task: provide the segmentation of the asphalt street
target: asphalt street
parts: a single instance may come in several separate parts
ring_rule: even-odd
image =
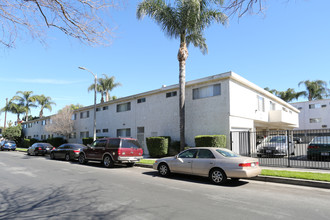
[[[156,171],[150,169],[138,167],[128,168],[119,166],[111,169],[104,168],[98,163],[91,163],[87,165],[81,165],[76,162],[68,162],[57,160],[51,160],[47,157],[37,156],[28,156],[24,153],[16,152],[0,152],[0,219],[245,219],[329,219],[330,213],[330,190],[248,180],[244,180],[237,183],[229,182],[223,186],[218,186],[210,184],[207,178],[194,177],[183,175],[175,175],[170,178],[163,178],[158,176]]]

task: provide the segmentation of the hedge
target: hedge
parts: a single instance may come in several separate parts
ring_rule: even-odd
[[[198,147],[217,147],[226,148],[226,136],[224,135],[198,135],[200,136],[195,136],[195,146]]]
[[[86,137],[88,138],[83,138],[82,140],[83,144],[87,146],[87,145],[92,143],[93,141],[93,137]]]
[[[49,138],[47,139],[47,143],[51,144],[52,146],[57,148],[58,147],[63,144],[67,143],[67,142],[64,138],[60,137],[56,137],[54,138]]]
[[[148,137],[150,138],[146,138],[146,142],[150,157],[162,157],[167,155],[168,151],[168,138],[162,137]]]

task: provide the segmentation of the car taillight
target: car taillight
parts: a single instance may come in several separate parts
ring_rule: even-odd
[[[73,150],[74,153],[79,153],[81,151],[79,150]]]
[[[251,163],[240,163],[239,166],[242,167],[251,167]]]
[[[38,150],[42,150],[41,146],[40,148],[39,146]]]
[[[52,150],[55,150],[57,148],[53,147]]]
[[[317,149],[321,147],[318,146],[311,145],[307,147],[309,148],[307,149]]]

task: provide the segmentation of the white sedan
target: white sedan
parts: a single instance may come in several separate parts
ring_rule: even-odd
[[[173,157],[168,157],[157,159],[153,165],[153,168],[158,171],[161,176],[168,176],[172,173],[181,173],[209,177],[212,182],[219,185],[225,183],[228,177],[234,180],[239,180],[239,178],[248,178],[258,176],[261,172],[259,165],[258,159],[254,158],[246,157],[241,156],[227,149],[223,148],[201,147],[195,147],[184,151]]]

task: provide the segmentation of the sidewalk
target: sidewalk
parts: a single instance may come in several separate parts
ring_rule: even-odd
[[[266,176],[260,175],[260,176],[252,178],[248,178],[251,180],[269,182],[285,184],[295,185],[313,187],[319,188],[330,189],[330,182],[322,181],[307,180],[303,179],[289,178],[278,177],[270,176]],[[330,170],[310,169],[295,168],[285,167],[269,167],[261,166],[262,169],[277,170],[292,171],[301,172],[322,173],[326,173],[330,174]],[[152,165],[135,163],[135,167],[136,166],[148,168],[152,168]]]

